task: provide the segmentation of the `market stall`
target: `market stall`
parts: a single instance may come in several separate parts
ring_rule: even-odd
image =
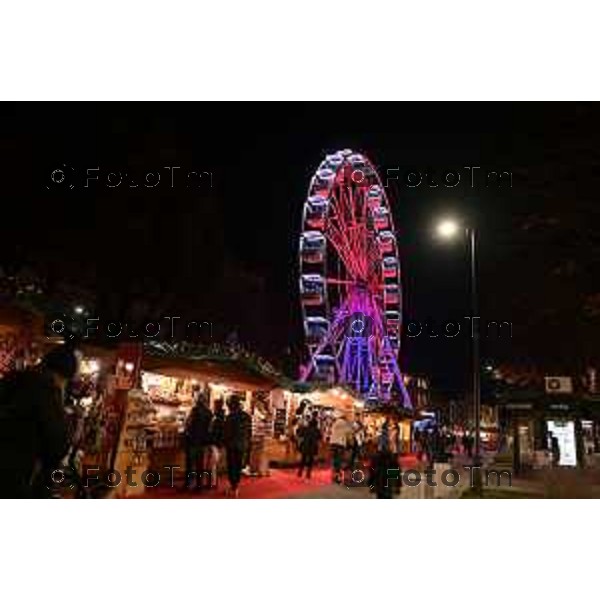
[[[322,441],[319,458],[325,461],[328,457],[328,440],[332,424],[336,417],[343,413],[351,421],[362,416],[364,412],[364,403],[349,390],[338,386],[311,386],[304,385],[293,385],[288,388],[277,388],[271,391],[269,400],[274,414],[273,440],[269,445],[268,461],[275,466],[287,466],[297,463],[299,455],[296,446],[296,432],[302,421],[307,419],[309,415],[317,417],[322,436]]]
[[[86,430],[85,463],[122,471],[131,466],[141,472],[158,472],[161,476],[160,485],[184,486],[186,465],[185,430],[191,411],[201,397],[212,412],[218,406],[227,407],[227,400],[233,395],[242,399],[242,408],[252,417],[252,434],[246,472],[252,475],[267,475],[270,467],[283,467],[297,464],[299,457],[296,445],[296,429],[310,417],[316,417],[323,436],[319,457],[323,462],[329,459],[329,436],[332,424],[343,413],[350,422],[361,423],[367,441],[376,440],[386,422],[398,452],[406,453],[410,450],[411,423],[408,415],[374,409],[345,387],[286,383],[270,374],[263,374],[237,359],[142,353],[141,348],[131,347],[101,353],[98,348],[86,347],[82,370],[80,396],[90,418]],[[122,485],[114,494],[137,494],[144,492],[144,485],[130,490]],[[169,464],[177,466],[172,472],[165,470]]]
[[[99,348],[89,345],[84,345],[79,379],[71,391],[84,424],[80,442],[80,464],[97,466],[101,472],[115,470],[123,472],[129,467],[138,467],[139,472],[155,471],[161,474],[161,483],[182,485],[186,463],[183,437],[187,419],[199,397],[205,398],[211,411],[220,403],[225,403],[234,394],[243,399],[243,408],[252,415],[255,422],[262,406],[263,417],[271,414],[268,392],[276,386],[275,378],[250,368],[244,362],[227,357],[209,359],[185,356],[144,354],[141,345],[123,343],[116,349]],[[272,438],[273,419],[262,418],[260,427],[255,427],[267,444]],[[129,495],[143,492],[144,486],[130,487],[122,485],[112,493],[116,495]],[[176,481],[170,481],[164,465],[177,465],[178,469],[172,470]]]
[[[385,426],[388,430],[390,442],[390,448],[394,454],[408,454],[412,452],[411,438],[412,432],[412,419],[405,415],[394,412],[385,412],[378,410],[365,412],[362,420],[365,427],[368,450],[373,453],[379,436]]]
[[[175,356],[159,356],[145,355],[142,362],[141,377],[141,391],[150,408],[145,413],[143,426],[146,434],[147,461],[150,469],[164,472],[164,465],[176,465],[180,468],[174,472],[174,485],[184,484],[185,458],[184,433],[187,419],[194,405],[201,397],[207,400],[208,407],[212,411],[220,404],[224,406],[232,395],[243,398],[243,409],[250,413],[256,426],[259,401],[268,397],[268,391],[277,384],[272,378],[250,370],[242,363],[232,360],[201,359]],[[272,433],[263,429],[263,436],[269,441],[272,437]],[[262,401],[262,405],[270,414],[270,404]]]
[[[0,302],[0,378],[12,369],[22,369],[36,363],[43,352],[44,339],[43,335],[43,318],[39,315],[11,304]]]

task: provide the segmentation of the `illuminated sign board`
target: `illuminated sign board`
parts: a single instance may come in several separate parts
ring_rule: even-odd
[[[575,436],[574,421],[557,421],[547,420],[548,430],[553,436],[557,438],[560,451],[559,466],[576,466],[577,464]]]

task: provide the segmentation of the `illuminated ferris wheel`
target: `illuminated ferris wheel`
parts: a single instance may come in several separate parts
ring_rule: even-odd
[[[370,400],[397,401],[405,407],[412,406],[398,364],[402,318],[402,296],[397,241],[388,200],[376,170],[366,157],[350,150],[342,150],[325,157],[311,180],[304,208],[299,250],[300,274],[300,294],[305,335],[309,356],[302,378],[350,385],[362,396]]]

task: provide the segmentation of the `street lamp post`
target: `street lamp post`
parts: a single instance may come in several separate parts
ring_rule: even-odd
[[[481,493],[481,474],[479,469],[481,466],[481,433],[480,429],[481,415],[480,370],[479,331],[479,326],[474,321],[478,311],[477,284],[476,230],[473,228],[468,228],[467,233],[469,241],[470,251],[470,274],[472,325],[472,390],[474,410],[475,430],[475,449],[474,460],[475,474],[474,481],[477,493]]]
[[[477,283],[477,237],[476,230],[472,227],[466,227],[465,232],[469,247],[469,257],[470,267],[469,271],[470,285],[470,299],[472,318],[471,331],[472,335],[471,354],[472,361],[471,366],[471,387],[475,427],[475,442],[473,466],[473,482],[476,493],[481,496],[482,484],[480,469],[482,463],[481,456],[481,432],[480,428],[481,414],[480,379],[479,327],[475,320],[478,310]],[[461,229],[455,221],[447,220],[438,224],[438,233],[441,237],[448,238],[454,237]]]

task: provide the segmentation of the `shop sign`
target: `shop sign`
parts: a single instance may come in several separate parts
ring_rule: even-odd
[[[571,394],[573,390],[572,380],[571,377],[558,376],[560,377],[553,376],[545,377],[545,387],[546,393],[562,393]]]
[[[548,430],[552,436],[556,437],[560,451],[559,466],[577,466],[577,460],[574,421],[559,422],[559,421],[548,420],[547,423]]]
[[[507,404],[506,407],[508,409],[521,410],[525,410],[532,409],[534,405],[530,404]]]

